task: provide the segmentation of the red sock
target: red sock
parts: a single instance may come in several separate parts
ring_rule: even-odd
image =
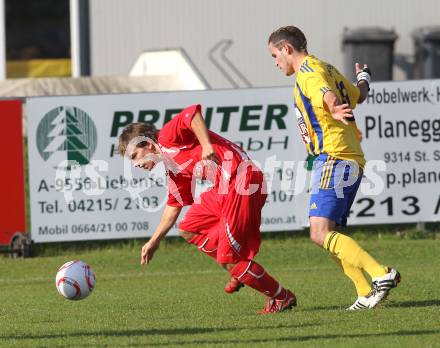
[[[209,236],[198,234],[193,237],[188,243],[193,244],[197,246],[199,250],[200,251],[213,258],[216,260],[217,258],[217,242],[211,241],[213,240],[209,238]]]
[[[274,298],[284,295],[283,287],[272,277],[265,271],[263,267],[254,261],[240,261],[230,270],[230,274],[236,278],[241,282],[246,285],[260,292],[269,297]]]

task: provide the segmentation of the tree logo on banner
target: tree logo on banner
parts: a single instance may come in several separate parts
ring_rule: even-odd
[[[40,154],[43,159],[55,167],[70,170],[72,166],[88,164],[97,146],[97,133],[96,128],[90,116],[84,111],[76,107],[66,106],[61,106],[48,111],[40,122],[37,129],[37,147]]]

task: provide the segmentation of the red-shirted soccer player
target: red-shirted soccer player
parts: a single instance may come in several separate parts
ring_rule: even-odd
[[[194,105],[185,109],[159,131],[150,123],[134,123],[125,128],[119,138],[119,152],[130,159],[134,165],[150,171],[159,160],[164,162],[168,177],[168,200],[159,224],[149,241],[142,247],[141,264],[149,264],[161,241],[175,223],[183,206],[192,205],[179,225],[179,232],[186,241],[197,246],[200,251],[213,258],[231,274],[230,282],[225,287],[226,293],[233,293],[245,285],[257,290],[269,298],[265,307],[260,313],[280,312],[291,308],[296,305],[296,296],[289,290],[284,288],[257,263],[252,259],[259,252],[261,211],[266,199],[264,175],[252,162],[244,151],[235,144],[207,129],[202,115],[200,105]],[[193,192],[196,179],[209,180],[214,185],[194,202]]]

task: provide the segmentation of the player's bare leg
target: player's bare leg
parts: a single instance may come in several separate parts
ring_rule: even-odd
[[[313,216],[309,218],[310,224],[310,239],[316,244],[320,247],[323,247],[324,241],[328,233],[335,230],[336,224],[335,222],[329,219],[322,217],[317,217]]]

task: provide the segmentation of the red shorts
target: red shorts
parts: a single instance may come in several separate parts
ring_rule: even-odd
[[[217,263],[236,263],[240,261],[253,259],[259,250],[260,242],[261,211],[267,198],[264,176],[261,171],[248,171],[230,182],[228,192],[224,194],[219,193],[214,188],[201,194],[198,203],[193,204],[179,224],[179,230],[205,235],[210,238],[210,245],[217,245]],[[243,188],[254,192],[250,195],[243,193]]]

